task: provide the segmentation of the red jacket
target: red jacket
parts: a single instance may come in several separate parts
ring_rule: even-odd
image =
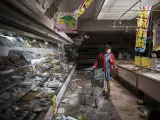
[[[97,67],[98,65],[105,70],[103,71],[106,71],[106,58],[104,53],[100,53],[97,57],[96,62],[95,60],[94,66]],[[110,58],[110,62],[111,68],[114,64],[115,66],[115,59],[113,54],[111,52]]]

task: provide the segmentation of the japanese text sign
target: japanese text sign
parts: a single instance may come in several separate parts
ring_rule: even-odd
[[[144,7],[139,13],[138,19],[137,22],[137,26],[136,41],[136,45],[135,50],[138,52],[145,52],[146,48],[147,33],[148,29],[149,20],[150,14],[151,6],[147,7]]]
[[[81,4],[78,10],[78,17],[84,13],[86,9],[90,6],[93,1],[94,0],[85,0],[84,3]]]

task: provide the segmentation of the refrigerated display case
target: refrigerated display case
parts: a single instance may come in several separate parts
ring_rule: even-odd
[[[29,120],[38,119],[36,120],[43,119],[52,119],[53,115],[53,112],[49,113],[51,111],[53,111],[53,105],[52,107],[51,100],[55,94],[57,99],[55,100],[59,103],[65,91],[73,73],[75,69],[75,65],[73,60],[72,64],[67,64],[66,61],[64,46],[61,42],[57,44],[53,42],[47,41],[44,39],[39,39],[26,36],[25,35],[21,36],[11,31],[5,30],[1,30],[0,39],[0,46],[1,50],[0,59],[0,91],[0,119],[7,120],[12,120],[23,119]],[[58,104],[55,105],[58,106]]]
[[[154,99],[159,102],[160,102],[159,92],[158,92],[160,88],[160,74],[158,70],[145,67],[139,66],[137,66],[133,64],[118,64],[120,65],[116,65],[118,66],[119,76],[121,78],[126,82],[130,84],[132,86]]]

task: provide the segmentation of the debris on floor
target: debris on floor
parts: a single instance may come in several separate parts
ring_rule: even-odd
[[[140,105],[144,105],[148,102],[146,102],[142,100],[137,100],[137,104]]]
[[[68,120],[79,120],[77,119],[69,116],[65,119]]]
[[[83,114],[77,117],[75,117],[79,120],[85,120],[86,118],[86,114]]]
[[[139,117],[143,119],[146,119],[148,115],[149,111],[150,110],[146,107],[145,106],[141,107],[138,107],[138,108],[142,113],[139,114]]]
[[[88,90],[91,86],[91,81],[85,78],[84,74],[85,73],[81,71],[77,71],[77,74],[72,78],[70,83],[71,85],[75,85],[77,87],[74,89],[70,89],[68,88],[62,99],[61,103],[59,107],[61,108],[65,108],[65,112],[64,115],[67,116],[71,116],[76,119],[76,118],[79,120],[100,120],[99,118],[101,118],[101,120],[117,120],[121,120],[119,115],[110,99],[106,100],[105,100],[104,96],[99,95],[97,102],[98,103],[98,107],[97,109],[93,108],[94,100],[93,102],[89,101],[91,96],[90,94],[91,92],[90,88],[88,92]],[[87,104],[85,105],[84,106],[80,104],[79,97],[81,96],[79,96],[82,92],[82,84],[84,84],[86,85],[85,92],[87,93],[86,96]],[[72,82],[76,79],[81,79],[80,81],[78,80],[76,82]],[[56,114],[60,116],[62,114]],[[98,90],[97,90],[96,93],[100,91]]]
[[[90,86],[91,85],[90,80],[86,79],[83,71],[77,71],[77,72],[71,80],[70,84],[73,89],[68,88],[62,99],[61,103],[59,107],[62,108],[66,109],[65,110],[63,114],[56,114],[59,115],[72,116],[75,120],[76,118],[79,120],[142,120],[144,119],[142,116],[144,113],[143,111],[141,112],[138,107],[143,107],[143,105],[141,105],[137,104],[137,100],[139,100],[139,98],[137,97],[119,83],[115,80],[112,80],[111,83],[111,96],[106,100],[103,96],[99,95],[97,100],[98,108],[96,109],[92,106],[94,106],[94,102],[89,101],[91,96],[91,94],[90,96],[91,90],[87,91]],[[86,87],[84,91],[85,91],[86,95],[87,104],[85,105],[81,105],[79,99],[81,92],[82,94],[83,85],[84,83]],[[100,90],[98,90],[94,92],[98,92]],[[84,117],[86,119],[81,119]],[[76,79],[76,82],[72,82],[75,81]],[[80,81],[78,80],[79,78],[80,80]]]
[[[138,116],[142,119],[146,119],[148,117],[146,115],[142,114],[141,114]]]
[[[58,108],[57,113],[58,114],[64,114],[65,112],[65,108]]]
[[[62,100],[61,103],[68,104],[69,104],[69,98],[66,98]]]
[[[59,116],[55,119],[58,120],[79,120],[70,116],[67,116],[67,117],[63,115],[61,116]]]

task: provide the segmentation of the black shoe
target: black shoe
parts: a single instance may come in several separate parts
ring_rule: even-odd
[[[107,92],[105,91],[107,90],[102,90],[102,96],[105,96]]]
[[[108,99],[110,96],[110,92],[107,92],[105,95],[105,99]]]

